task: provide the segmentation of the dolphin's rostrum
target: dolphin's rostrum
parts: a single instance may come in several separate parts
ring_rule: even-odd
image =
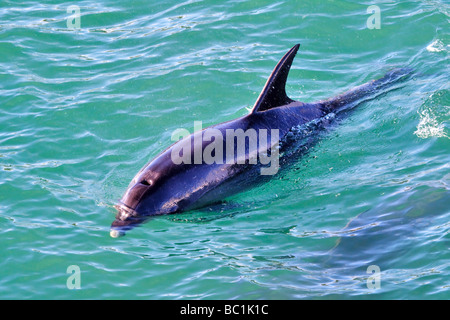
[[[305,103],[292,100],[287,96],[285,88],[287,77],[294,58],[299,48],[298,43],[284,55],[273,71],[249,114],[234,120],[215,125],[196,132],[175,143],[161,153],[142,168],[133,179],[119,203],[115,206],[117,210],[116,218],[111,227],[111,236],[116,237],[152,216],[176,213],[197,208],[221,201],[229,196],[268,178],[259,172],[265,162],[254,159],[259,155],[278,156],[279,142],[286,148],[287,138],[294,128],[327,118],[378,94],[386,87],[403,78],[410,72],[405,69],[397,69],[388,73],[384,77],[359,86],[334,98],[313,103]],[[244,133],[245,144],[244,148],[237,148],[235,135],[226,135],[231,131]],[[197,162],[195,157],[201,152],[207,151],[209,147],[209,152],[217,161],[212,162],[205,159]],[[259,141],[252,146],[252,131]],[[174,161],[174,154],[185,160],[193,161]],[[232,161],[225,156],[234,150]],[[283,162],[278,162],[278,158],[273,157],[277,165],[283,166]]]

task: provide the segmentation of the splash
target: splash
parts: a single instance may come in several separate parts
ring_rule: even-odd
[[[436,40],[434,41],[426,47],[427,51],[432,52],[447,52],[447,47],[449,47],[447,44],[447,46],[440,40]]]
[[[417,130],[413,133],[418,137],[424,139],[432,137],[445,137],[450,138],[445,132],[443,123],[439,123],[435,114],[429,109],[426,109],[420,112],[420,121],[417,127]]]

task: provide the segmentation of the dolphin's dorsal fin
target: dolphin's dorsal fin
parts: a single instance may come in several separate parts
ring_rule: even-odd
[[[293,102],[287,95],[286,92],[285,87],[289,71],[291,67],[294,58],[301,44],[297,44],[287,52],[279,62],[273,71],[266,83],[255,104],[250,113],[260,112],[267,110]]]

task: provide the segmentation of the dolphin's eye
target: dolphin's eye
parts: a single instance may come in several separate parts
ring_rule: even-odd
[[[143,185],[151,186],[152,184],[152,180],[142,180],[140,183]]]

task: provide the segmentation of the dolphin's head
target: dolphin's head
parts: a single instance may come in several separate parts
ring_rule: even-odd
[[[153,180],[142,180],[135,182],[133,180],[120,201],[114,206],[117,211],[116,217],[111,226],[110,236],[115,237],[122,236],[127,231],[140,224],[151,217],[164,214],[174,213],[177,209],[177,205],[171,201],[169,191],[166,187],[158,188]]]
[[[154,216],[169,214],[178,212],[186,207],[193,199],[195,188],[192,184],[192,177],[189,175],[190,165],[178,164],[174,164],[171,159],[170,149],[165,151],[158,157],[143,167],[132,180],[120,201],[114,206],[117,211],[116,217],[111,226],[110,236],[115,237],[124,235],[126,231]]]
[[[116,237],[124,235],[126,231],[143,222],[150,217],[164,214],[168,214],[176,212],[178,208],[173,186],[171,182],[172,179],[182,167],[173,166],[172,162],[165,159],[160,159],[160,161],[155,161],[145,166],[132,180],[120,201],[114,206],[117,211],[116,217],[111,226],[111,236]]]

